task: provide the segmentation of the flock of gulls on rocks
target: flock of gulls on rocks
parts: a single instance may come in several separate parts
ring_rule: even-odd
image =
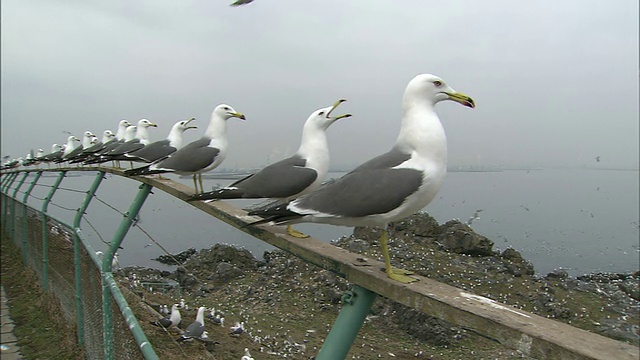
[[[180,303],[173,304],[169,312],[167,305],[163,305],[160,309],[160,313],[166,316],[156,321],[152,321],[151,324],[163,328],[167,330],[172,329],[178,329],[181,335],[175,340],[179,342],[186,342],[196,340],[207,342],[218,343],[214,340],[209,338],[205,325],[205,318],[209,319],[214,325],[220,326],[224,326],[224,317],[223,313],[212,308],[209,309],[209,313],[205,314],[207,308],[203,306],[198,308],[196,317],[194,321],[188,325],[184,331],[180,331],[178,327],[182,320],[180,309],[188,310],[188,305],[186,305],[184,299],[181,299]],[[245,333],[244,322],[238,322],[229,328],[229,336],[239,336]],[[248,348],[244,348],[244,356],[240,360],[254,360]]]
[[[3,169],[49,163],[99,164],[112,161],[117,168],[120,161],[130,161],[133,168],[123,171],[128,177],[167,173],[193,176],[195,191],[189,201],[247,198],[271,198],[278,202],[248,213],[261,218],[250,225],[266,224],[287,225],[287,233],[298,238],[307,236],[291,228],[291,224],[309,222],[348,226],[378,226],[382,229],[380,238],[387,277],[405,283],[416,281],[408,271],[391,267],[387,244],[387,225],[420,211],[435,197],[443,182],[447,165],[447,148],[445,132],[434,109],[436,102],[452,100],[470,108],[476,107],[473,99],[452,89],[440,77],[429,74],[419,74],[407,84],[402,101],[403,114],[399,135],[395,144],[389,151],[365,162],[337,180],[323,183],[329,167],[329,152],[326,135],[327,128],[337,120],[352,116],[348,114],[335,116],[331,115],[344,100],[339,100],[331,106],[314,111],[304,124],[300,147],[294,155],[220,189],[204,193],[201,174],[219,166],[227,155],[227,120],[234,118],[245,120],[245,115],[225,103],[214,107],[208,127],[201,138],[183,146],[183,132],[193,128],[192,119],[176,122],[166,139],[155,142],[149,141],[149,128],[158,126],[144,118],[134,125],[125,120],[120,121],[115,135],[109,129],[103,132],[102,141],[89,131],[84,132],[81,146],[77,137],[70,135],[65,146],[53,145],[51,153],[45,154],[40,149],[37,155],[5,163]],[[133,167],[133,162],[147,163],[141,167]]]

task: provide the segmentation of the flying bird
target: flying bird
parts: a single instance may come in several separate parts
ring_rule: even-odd
[[[245,5],[250,3],[254,1],[255,0],[238,0],[229,5],[235,7],[242,5]]]
[[[399,136],[391,150],[362,164],[336,181],[324,185],[312,192],[287,203],[248,213],[264,218],[252,224],[268,223],[287,224],[310,222],[347,226],[379,226],[382,230],[380,239],[388,278],[405,283],[416,281],[409,271],[392,268],[388,248],[388,224],[406,217],[421,210],[434,199],[444,180],[447,164],[447,149],[445,132],[434,108],[437,102],[450,99],[470,108],[476,107],[474,101],[468,96],[455,91],[440,78],[430,74],[420,74],[413,78],[406,87],[402,101],[403,113]]]

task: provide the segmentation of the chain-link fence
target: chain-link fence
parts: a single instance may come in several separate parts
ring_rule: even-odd
[[[113,296],[124,298],[117,288],[106,287],[111,310],[107,321],[111,322],[113,331],[105,338],[105,317],[103,311],[103,277],[99,267],[90,252],[95,253],[84,239],[74,231],[73,227],[61,221],[46,215],[41,211],[19,201],[21,197],[19,182],[6,180],[4,174],[2,185],[2,230],[22,252],[24,263],[35,271],[44,288],[54,294],[59,301],[64,316],[69,323],[76,325],[78,341],[82,343],[88,359],[107,359],[105,347],[109,345],[112,359],[131,359],[158,358],[153,351],[144,355],[131,331],[131,319],[127,322]],[[74,246],[74,241],[78,241],[79,246]]]

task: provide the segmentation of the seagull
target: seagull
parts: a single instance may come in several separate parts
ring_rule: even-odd
[[[80,149],[76,149],[77,153],[73,156],[69,156],[67,160],[70,164],[82,162],[83,160],[86,156],[86,150],[90,148],[93,148],[99,141],[99,139],[93,134],[91,134],[88,141],[84,140],[81,148]]]
[[[136,126],[129,126],[125,132],[125,142],[105,154],[101,157],[101,161],[103,162],[111,160],[130,160],[126,155],[132,152],[140,150],[151,143],[149,139],[149,133],[148,131],[149,127],[157,127],[157,125],[146,119],[141,119]]]
[[[71,160],[80,154],[85,147],[91,147],[91,138],[95,135],[89,131],[85,131],[83,135],[82,143],[78,146],[73,148],[72,150],[67,152],[67,150],[69,147],[69,143],[67,143],[67,148],[60,159],[55,162],[60,163]]]
[[[80,142],[80,139],[72,135],[71,135],[67,138],[67,142],[64,150],[61,155],[58,159],[57,159],[53,161],[57,163],[64,162],[66,157],[75,150],[77,146],[74,142]]]
[[[138,150],[123,155],[128,160],[151,163],[167,156],[183,147],[183,132],[189,129],[197,129],[197,127],[189,125],[189,123],[196,119],[192,117],[188,120],[180,121],[174,124],[167,138],[162,140],[151,143]]]
[[[169,328],[175,326],[177,326],[181,321],[181,317],[180,313],[178,309],[178,304],[173,304],[171,310],[170,316],[160,319],[161,320],[151,322],[151,324],[165,328]]]
[[[114,253],[114,255],[112,259],[112,271],[113,269],[117,269],[119,268],[118,255],[117,253]],[[103,258],[104,255],[102,251],[96,251],[95,253],[102,262]]]
[[[244,322],[239,322],[241,323],[236,322],[235,326],[232,326],[231,328],[230,335],[238,336],[239,335],[243,333],[244,333],[245,329],[244,328]]]
[[[388,239],[387,227],[390,222],[399,220],[419,211],[433,200],[444,180],[447,164],[447,149],[445,132],[434,109],[436,103],[446,100],[452,100],[471,108],[475,108],[475,103],[469,96],[456,92],[439,77],[429,74],[419,74],[407,84],[403,98],[403,116],[399,136],[391,150],[362,164],[344,176],[288,203],[250,212],[249,215],[257,215],[264,218],[252,224],[271,222],[277,224],[291,224],[303,222],[312,222],[346,226],[378,226],[382,229],[380,238],[387,276],[402,283],[409,283],[417,280],[407,275],[412,272],[391,267],[387,243]]]
[[[329,167],[329,152],[326,134],[327,128],[337,120],[352,116],[347,114],[332,117],[330,116],[337,106],[346,100],[342,99],[330,106],[315,111],[309,116],[304,125],[300,147],[294,155],[266,167],[258,172],[237,181],[232,184],[221,189],[192,196],[189,201],[218,199],[257,198],[272,198],[277,199],[279,204],[285,203],[319,187],[326,175]],[[295,230],[287,224],[287,231],[290,235],[301,238],[309,236]]]
[[[38,160],[42,162],[46,162],[50,167],[50,162],[52,161],[54,156],[57,156],[62,154],[61,145],[54,143],[51,148],[51,149],[50,153],[42,155]]]
[[[107,129],[103,131],[102,139],[98,141],[89,147],[83,150],[81,154],[77,157],[73,159],[70,163],[78,163],[84,161],[98,152],[105,148],[105,146],[111,142],[112,140],[116,139],[115,135],[112,131]]]
[[[61,144],[63,145],[59,145],[59,150],[49,155],[47,155],[48,160],[47,161],[48,163],[53,162],[55,162],[61,158],[65,150],[67,145],[65,144]],[[51,165],[49,164],[48,164],[49,166]]]
[[[115,138],[112,138],[109,142],[105,143],[105,148],[98,153],[98,155],[106,153],[112,150],[121,144],[124,143],[125,139],[126,129],[133,125],[128,121],[123,119],[118,123],[118,127],[116,131]]]
[[[190,340],[194,338],[200,338],[205,331],[204,318],[204,312],[206,308],[202,306],[198,308],[197,315],[195,321],[188,326],[177,341],[186,341]]]
[[[254,358],[252,357],[248,348],[245,348],[244,350],[244,354],[241,358],[240,360],[254,360]]]
[[[35,155],[34,162],[33,164],[35,165],[39,165],[41,162],[44,155],[44,150],[41,148],[39,148]]]
[[[213,319],[216,317],[215,312],[215,308],[212,307],[210,310],[210,313],[205,315],[206,318]]]
[[[224,104],[220,104],[213,110],[209,124],[204,135],[201,139],[191,142],[181,149],[171,154],[167,157],[144,167],[126,170],[125,175],[129,176],[144,175],[171,172],[178,174],[186,174],[193,175],[194,186],[196,193],[203,191],[203,189],[201,173],[209,171],[215,168],[223,161],[226,156],[227,144],[227,120],[233,117],[245,120],[245,116],[235,110],[231,106]],[[200,188],[198,192],[198,185],[195,178],[198,177]]]
[[[101,155],[106,154],[111,151],[125,142],[125,136],[127,128],[133,125],[128,121],[123,119],[118,123],[118,127],[114,138],[105,143],[103,148],[95,153],[94,156],[84,162],[84,164],[88,164],[101,163]]]

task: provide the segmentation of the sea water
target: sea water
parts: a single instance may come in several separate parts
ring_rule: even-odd
[[[640,269],[639,230],[639,172],[635,170],[543,169],[481,172],[449,172],[438,195],[424,210],[441,223],[454,219],[469,223],[474,230],[494,241],[497,251],[513,247],[534,264],[537,273],[543,275],[557,268],[563,268],[573,276],[594,272],[631,272]],[[273,247],[238,230],[156,189],[149,197],[141,210],[137,225],[130,230],[119,251],[120,266],[136,265],[172,269],[150,259],[166,253],[158,244],[168,252],[176,253],[192,247],[198,249],[207,248],[216,243],[225,243],[247,248],[258,258]],[[95,249],[103,251],[137,192],[139,182],[107,174],[90,206],[81,226]],[[76,190],[86,191],[93,181],[94,173],[78,172],[81,176],[65,178],[48,209],[53,215],[71,223],[84,194]],[[351,234],[352,228],[318,224],[297,224],[296,228],[313,236],[327,241]],[[36,186],[29,204],[39,209],[48,190],[48,186]],[[205,179],[205,188],[228,185],[232,180],[225,179]],[[233,200],[233,204],[241,208],[253,204],[254,200]],[[50,176],[41,179],[38,184],[49,185],[56,179]],[[190,186],[192,180],[166,175]],[[328,178],[339,177],[343,173],[330,173]]]

